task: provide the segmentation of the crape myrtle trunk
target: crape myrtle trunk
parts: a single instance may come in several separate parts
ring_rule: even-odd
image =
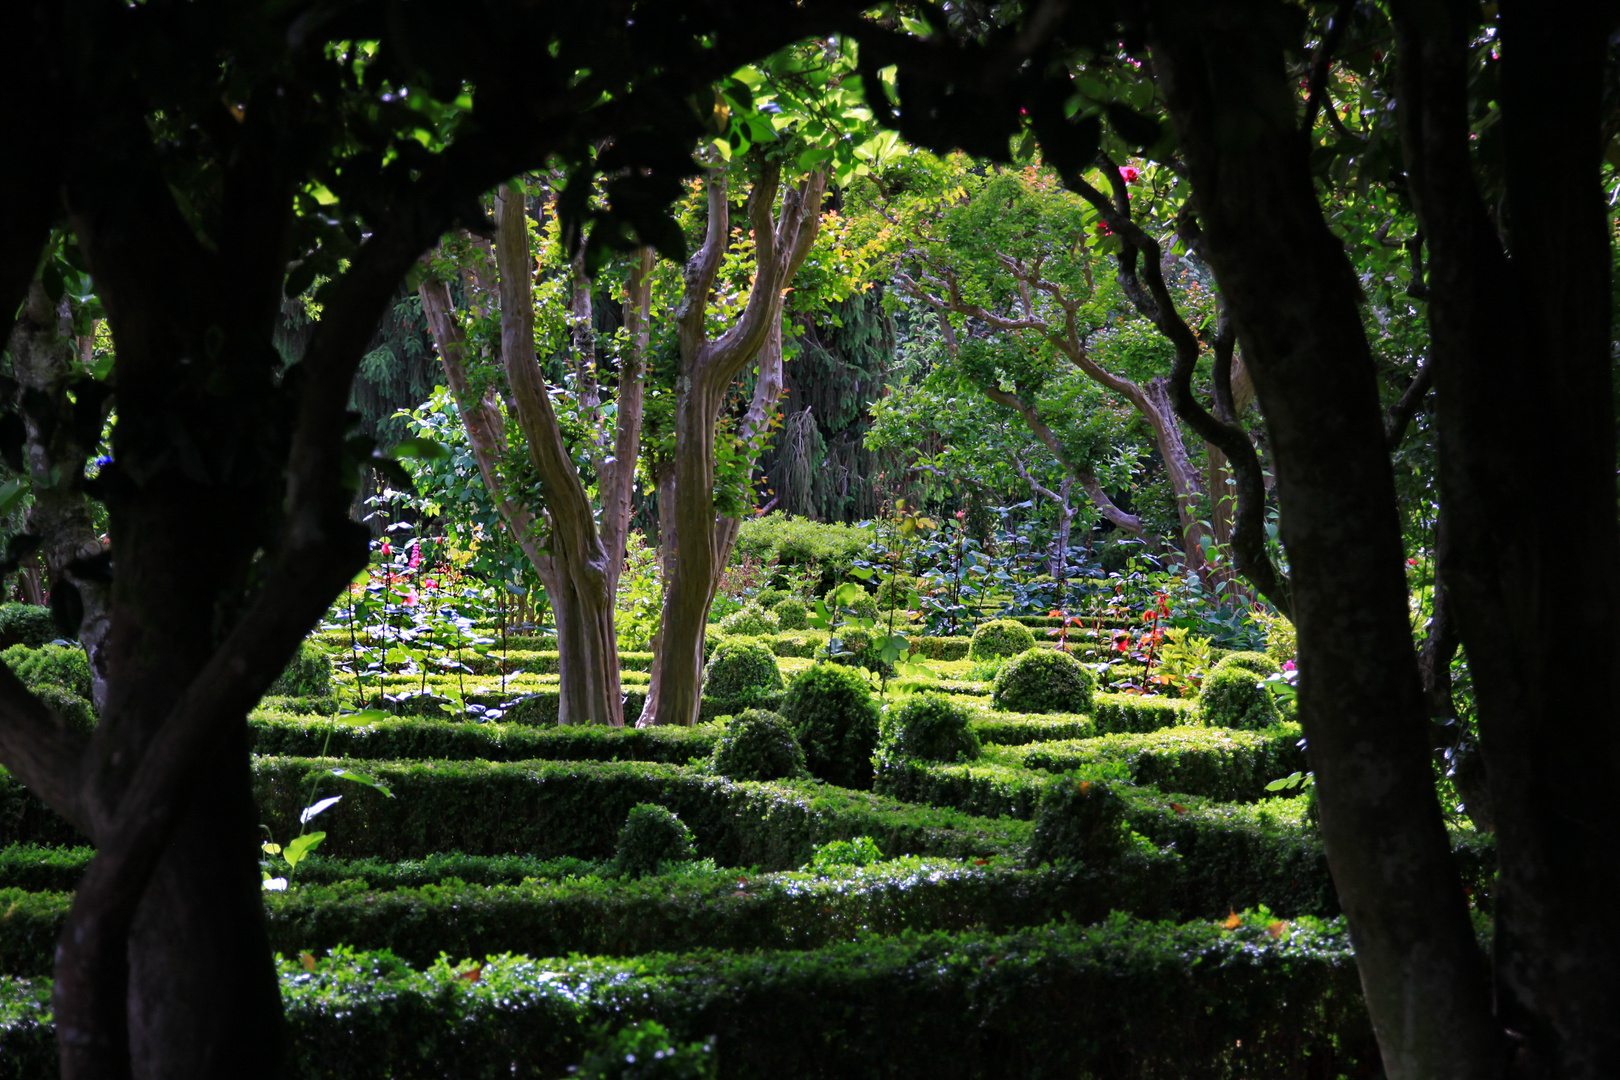
[[[1148,7],[1149,43],[1195,190],[1214,270],[1233,317],[1263,408],[1275,455],[1282,536],[1289,555],[1300,670],[1300,709],[1315,777],[1328,862],[1350,926],[1368,1006],[1390,1078],[1495,1077],[1503,1066],[1501,1039],[1490,1013],[1489,987],[1436,799],[1426,732],[1427,715],[1408,623],[1402,540],[1392,470],[1384,438],[1372,360],[1358,310],[1360,290],[1341,243],[1327,228],[1308,167],[1308,143],[1300,131],[1281,51],[1287,28],[1267,23],[1268,10],[1240,4],[1198,5],[1166,3]]]

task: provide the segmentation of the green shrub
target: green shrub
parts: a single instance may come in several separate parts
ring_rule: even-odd
[[[299,651],[266,693],[293,696],[326,696],[332,694],[332,665],[330,655],[312,641],[306,640],[300,644]]]
[[[1189,700],[1126,694],[1096,694],[1093,698],[1092,714],[1097,734],[1136,732],[1144,733],[1194,722],[1197,716],[1197,702]]]
[[[809,627],[807,606],[797,597],[789,595],[778,601],[772,609],[781,630],[786,631],[807,629]]]
[[[866,554],[872,541],[872,532],[867,528],[838,524],[825,524],[805,518],[773,513],[742,521],[734,551],[733,559],[751,558],[767,564],[774,562],[783,567],[801,567],[815,575],[817,592],[830,588],[841,579],[856,559]],[[781,573],[772,585],[786,585],[788,576]]]
[[[1020,713],[1082,713],[1091,711],[1095,681],[1090,671],[1065,653],[1046,649],[1031,649],[1012,659],[998,672],[993,685],[992,699],[997,708]]]
[[[780,628],[774,616],[754,606],[747,606],[722,618],[718,625],[721,632],[726,635],[755,636],[775,633]]]
[[[865,675],[842,665],[817,664],[798,674],[789,685],[783,699],[782,713],[794,728],[812,774],[832,784],[862,790],[872,787],[871,757],[878,739],[878,710]]]
[[[1008,745],[1017,746],[1040,742],[1088,738],[1098,733],[1093,720],[1083,715],[1042,718],[1026,718],[1016,715],[980,713],[973,722],[974,730],[982,745]]]
[[[61,637],[54,617],[49,607],[22,603],[0,604],[0,648],[20,644],[33,648],[37,648]]]
[[[973,633],[969,653],[970,659],[981,660],[1016,656],[1034,647],[1036,642],[1029,629],[1016,621],[1008,619],[997,619],[980,624]]]
[[[932,693],[912,693],[885,707],[880,724],[878,754],[879,770],[886,761],[905,759],[953,763],[976,759],[980,754],[980,740],[971,728],[968,710],[945,695]]]
[[[1131,782],[1142,786],[1153,785],[1163,791],[1193,794],[1224,801],[1247,802],[1266,797],[1266,783],[1307,767],[1299,744],[1301,732],[1297,724],[1286,724],[1264,732],[1232,731],[1200,725],[1169,728],[1149,733],[1112,734],[1098,738],[1036,744],[1022,753],[1023,766],[1059,774],[1070,771],[1091,772],[1110,763],[1124,764]]]
[[[1105,864],[1119,854],[1126,843],[1125,803],[1109,785],[1065,775],[1051,782],[1041,796],[1029,858],[1030,866],[1069,861]]]
[[[91,703],[68,688],[51,683],[38,683],[31,687],[33,693],[62,719],[66,727],[87,734],[94,729],[97,719]]]
[[[847,614],[843,609],[849,609],[855,618],[877,621],[880,614],[878,603],[875,597],[863,587],[857,586],[857,596],[848,604],[839,604],[835,597],[841,586],[828,590],[822,598],[830,612],[834,612],[837,619]]]
[[[913,636],[909,638],[910,648],[921,658],[927,660],[959,660],[967,658],[971,642],[969,638],[959,637]]]
[[[1280,716],[1268,691],[1259,684],[1261,677],[1241,667],[1223,668],[1219,666],[1205,679],[1198,699],[1200,712],[1205,723],[1211,726],[1238,729],[1258,729],[1268,727],[1280,721]]]
[[[848,840],[835,840],[816,847],[810,861],[805,867],[805,871],[824,874],[833,869],[851,867],[863,867],[884,861],[884,854],[876,841],[866,836],[858,836]]]
[[[804,753],[796,740],[792,726],[779,713],[750,709],[735,717],[715,745],[710,765],[715,772],[734,780],[767,781],[807,776]]]
[[[904,609],[908,606],[911,595],[917,590],[917,583],[914,577],[904,574],[882,576],[875,591],[876,601],[880,609],[885,613],[891,608]]]
[[[1278,663],[1265,653],[1246,651],[1231,652],[1220,659],[1211,670],[1218,671],[1236,668],[1250,672],[1262,679],[1267,676],[1279,673],[1281,669]]]
[[[792,594],[788,590],[769,587],[758,589],[749,602],[763,611],[773,611],[778,602]]]
[[[593,1042],[580,1065],[570,1068],[569,1077],[579,1080],[711,1080],[718,1077],[718,1062],[714,1052],[714,1038],[678,1046],[666,1028],[654,1020],[647,1020],[615,1031],[605,1025],[597,1029]]]
[[[704,694],[718,715],[738,712],[756,706],[773,706],[779,699],[784,683],[774,655],[768,646],[756,641],[745,639],[725,640],[717,646],[705,669]]]
[[[80,646],[61,646],[46,644],[34,649],[22,644],[0,651],[0,659],[9,665],[20,681],[31,687],[43,684],[51,684],[65,688],[87,701],[92,697],[91,675],[87,657]]]
[[[632,808],[618,836],[614,864],[619,874],[629,877],[640,877],[656,873],[667,863],[691,861],[694,857],[692,832],[676,814],[661,806],[649,803],[639,803]]]

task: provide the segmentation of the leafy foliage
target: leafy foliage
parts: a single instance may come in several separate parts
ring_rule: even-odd
[[[1035,641],[1029,629],[1016,621],[998,618],[981,624],[973,632],[969,655],[973,660],[985,660],[1016,656],[1034,647]]]
[[[784,683],[774,655],[766,645],[750,639],[725,639],[714,651],[705,669],[704,693],[720,713],[737,712],[751,707],[773,705],[780,696]]]
[[[617,840],[614,863],[618,873],[633,878],[655,873],[666,863],[688,861],[694,857],[692,832],[676,814],[661,806],[649,803],[640,803],[632,807]]]
[[[808,610],[803,601],[794,596],[786,596],[776,602],[772,610],[777,620],[779,628],[784,631],[801,630],[809,628]]]
[[[867,678],[857,670],[838,664],[817,664],[796,675],[789,684],[782,704],[782,713],[793,726],[811,774],[831,784],[861,790],[872,787],[871,757],[878,743],[878,709]]]
[[[1092,709],[1095,679],[1091,672],[1070,656],[1053,649],[1033,648],[1008,661],[997,674],[993,685],[992,700],[998,708],[1025,713],[1088,712]]]
[[[1029,860],[1031,865],[1059,861],[1107,862],[1119,854],[1126,842],[1125,802],[1106,784],[1066,775],[1049,784],[1041,798]]]
[[[1271,694],[1261,685],[1261,676],[1246,668],[1235,666],[1223,668],[1218,667],[1205,681],[1199,699],[1200,712],[1205,723],[1214,726],[1243,730],[1269,727],[1281,719]]]
[[[930,693],[907,694],[886,706],[882,715],[877,759],[880,770],[885,762],[906,759],[953,763],[974,760],[980,756],[980,740],[970,727],[970,717],[966,708],[947,695]]]
[[[89,662],[82,648],[47,644],[33,650],[25,645],[12,646],[0,653],[0,661],[5,662],[25,685],[49,684],[64,688],[88,701],[93,694]]]
[[[718,1075],[718,1061],[714,1051],[714,1039],[677,1046],[666,1027],[654,1020],[646,1020],[615,1031],[604,1027],[597,1030],[592,1044],[581,1064],[569,1069],[569,1076],[583,1080],[708,1080]]]
[[[767,781],[800,777],[808,774],[803,751],[797,741],[792,727],[780,713],[751,709],[734,717],[716,743],[710,764],[715,772],[734,780]]]
[[[36,649],[60,637],[50,607],[20,603],[7,603],[0,606],[0,648],[20,644]]]
[[[784,629],[775,616],[754,606],[746,606],[720,619],[719,627],[722,633],[729,635],[752,636],[776,633],[780,629]]]

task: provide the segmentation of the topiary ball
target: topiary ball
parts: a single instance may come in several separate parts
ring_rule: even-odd
[[[869,789],[873,781],[871,759],[878,737],[878,710],[867,678],[856,669],[836,664],[817,664],[799,673],[789,684],[780,709],[794,730],[812,774],[830,783],[849,788]]]
[[[711,755],[711,767],[716,773],[734,780],[765,781],[800,777],[808,774],[804,752],[797,741],[792,727],[780,713],[750,709],[733,718],[718,741]]]
[[[1084,781],[1066,773],[1052,781],[1043,793],[1037,810],[1036,825],[1028,855],[1028,866],[1035,867],[1047,863],[1078,861],[1094,863],[1104,862],[1118,855],[1125,846],[1124,800],[1103,783]]]
[[[979,737],[971,728],[968,711],[948,695],[926,692],[910,694],[885,708],[880,723],[880,736],[877,754],[880,771],[888,763],[906,759],[951,763],[969,761],[979,757],[981,749]]]
[[[773,611],[776,605],[783,599],[791,595],[787,590],[773,587],[766,587],[760,589],[755,593],[750,602],[752,606],[756,607],[763,611]]]
[[[969,659],[980,660],[1016,656],[1034,647],[1035,641],[1030,629],[1013,620],[1000,619],[983,623],[973,633],[969,651]]]
[[[1272,657],[1260,652],[1240,651],[1230,653],[1219,660],[1211,670],[1216,671],[1235,668],[1245,670],[1262,678],[1279,673],[1281,669],[1279,665]]]
[[[330,695],[333,691],[331,658],[328,653],[312,642],[306,640],[300,644],[299,650],[287,667],[268,690],[267,694],[302,697],[317,697]]]
[[[570,1080],[713,1080],[719,1075],[714,1038],[682,1045],[676,1043],[668,1030],[656,1021],[646,1020],[612,1033],[605,1026],[597,1029],[582,1062],[569,1070]]]
[[[879,618],[879,609],[877,601],[864,587],[859,587],[858,595],[851,603],[840,605],[836,597],[839,586],[827,591],[823,598],[830,612],[834,612],[837,618],[849,614],[839,609],[846,608],[853,612],[853,617],[875,621]]]
[[[657,804],[641,803],[633,807],[618,835],[614,864],[620,876],[637,877],[657,873],[663,864],[694,859],[693,836],[690,829],[672,812]]]
[[[809,629],[808,609],[802,600],[793,596],[787,596],[777,602],[772,610],[777,620],[780,629],[784,631]]]
[[[716,646],[706,666],[703,695],[711,701],[718,714],[735,713],[756,706],[775,706],[784,685],[774,654],[762,643],[744,638],[723,640]]]
[[[92,696],[91,675],[88,660],[81,647],[48,645],[33,649],[23,645],[17,645],[0,652],[0,659],[9,665],[20,681],[31,687],[41,684],[50,684],[63,687],[88,701]]]
[[[1092,708],[1095,679],[1092,673],[1071,656],[1056,649],[1033,648],[1006,662],[995,676],[991,699],[997,708],[1019,713],[1088,713]]]
[[[778,629],[778,622],[774,616],[754,606],[747,606],[723,618],[718,624],[721,632],[726,635],[739,636],[756,636],[775,633]]]
[[[1261,676],[1241,667],[1223,667],[1219,665],[1204,680],[1199,697],[1199,710],[1206,725],[1236,729],[1261,729],[1279,722],[1281,718],[1269,692],[1259,684]]]

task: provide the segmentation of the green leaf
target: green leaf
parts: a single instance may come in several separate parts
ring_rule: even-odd
[[[371,787],[388,797],[393,798],[391,790],[384,784],[369,774],[357,770],[341,768],[335,768],[330,770],[333,776]]]
[[[315,849],[326,836],[325,832],[313,832],[294,838],[286,847],[283,857],[290,868],[295,868],[304,857]]]
[[[31,488],[26,478],[15,478],[0,486],[0,515],[8,513],[18,505]]]
[[[434,440],[422,437],[415,437],[402,440],[388,451],[388,456],[393,459],[415,458],[425,460],[445,460],[451,457],[451,451],[442,444]]]
[[[305,808],[300,815],[300,823],[305,824],[341,800],[343,796],[332,796],[318,801]]]
[[[352,713],[341,715],[335,718],[338,722],[348,725],[354,726],[378,722],[389,718],[391,714],[384,710],[378,709],[367,709]]]
[[[856,567],[850,569],[849,573],[863,581],[871,580],[874,576],[874,572],[866,568]]]

